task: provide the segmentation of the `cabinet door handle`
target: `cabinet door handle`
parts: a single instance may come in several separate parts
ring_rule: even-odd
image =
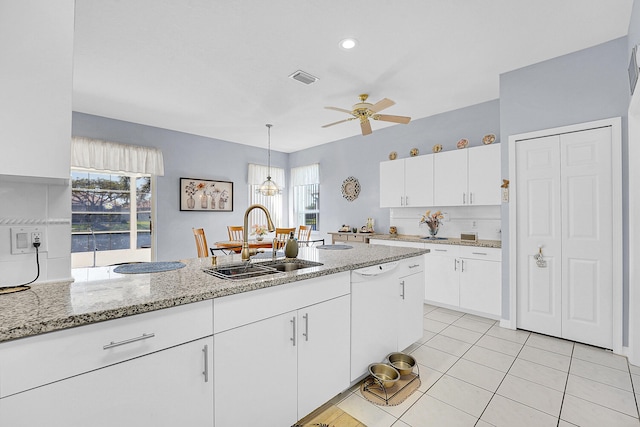
[[[457,271],[458,260],[456,259],[454,259],[454,271]]]
[[[308,341],[309,339],[308,333],[309,325],[309,318],[308,313],[304,313],[306,314],[302,317],[305,319],[305,331],[303,334],[304,338],[305,336],[305,341]]]
[[[401,206],[404,206],[404,196],[401,196]]]
[[[466,193],[463,193],[463,204],[466,204]]]
[[[401,292],[401,296],[404,301],[405,297],[405,281],[403,281],[405,280],[401,281],[401,287],[402,291]]]
[[[473,204],[473,193],[470,192],[469,195],[469,204]]]
[[[294,348],[296,345],[296,317],[294,316],[290,322],[292,323],[292,338],[289,339],[292,341]]]
[[[151,333],[149,334],[143,333],[141,336],[121,341],[117,342],[113,342],[113,341],[109,344],[103,346],[104,351],[105,350],[123,345],[124,345],[139,341],[155,337],[155,333]]]
[[[209,376],[208,355],[208,345],[204,345],[203,351],[204,363],[204,370],[202,373],[204,377],[204,382],[208,382],[209,380]]]
[[[461,260],[461,272],[464,273],[464,260],[465,259]]]

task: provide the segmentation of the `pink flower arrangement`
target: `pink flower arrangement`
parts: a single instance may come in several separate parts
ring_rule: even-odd
[[[255,235],[260,236],[266,235],[268,232],[267,226],[261,225],[256,224],[252,226],[253,231],[252,231],[251,235]]]
[[[441,211],[437,211],[432,214],[430,210],[427,210],[420,220],[419,224],[426,224],[432,230],[437,229],[440,224],[440,220],[444,217]]]

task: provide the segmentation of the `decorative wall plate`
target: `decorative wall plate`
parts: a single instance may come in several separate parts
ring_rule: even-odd
[[[389,160],[395,160],[397,157],[397,152],[393,151],[391,152],[390,152],[389,156]]]
[[[410,151],[410,156],[413,157],[417,156],[419,153],[419,152],[418,148],[412,148]]]
[[[433,146],[432,151],[435,153],[441,152],[443,148],[441,144],[437,144]]]
[[[342,193],[343,197],[349,201],[353,201],[353,200],[357,199],[361,189],[359,181],[355,177],[351,176],[343,180],[342,187]]]
[[[484,145],[488,145],[494,142],[495,142],[496,138],[495,134],[488,134],[483,137],[482,141]]]
[[[469,142],[468,140],[463,138],[464,139],[460,139],[457,143],[457,147],[458,149],[462,149],[467,147]]]

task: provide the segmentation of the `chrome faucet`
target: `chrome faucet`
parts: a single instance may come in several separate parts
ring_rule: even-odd
[[[250,251],[248,241],[248,215],[252,210],[257,208],[262,210],[265,214],[267,218],[267,227],[269,232],[275,231],[275,227],[270,216],[270,214],[265,206],[258,204],[253,204],[247,208],[244,215],[243,232],[242,258],[243,261],[250,259],[251,252]]]

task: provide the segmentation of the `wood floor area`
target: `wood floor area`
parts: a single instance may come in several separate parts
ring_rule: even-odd
[[[293,427],[309,427],[313,426],[332,427],[366,427],[366,425],[360,422],[330,402],[320,407],[296,423]]]

